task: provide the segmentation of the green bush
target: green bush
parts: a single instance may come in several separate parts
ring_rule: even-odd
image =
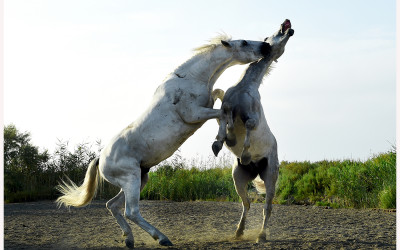
[[[336,207],[377,208],[391,209],[396,208],[396,152],[394,147],[391,151],[376,155],[363,162],[355,160],[307,162],[282,162],[276,191],[275,202],[282,204],[312,204]],[[101,150],[100,142],[97,142],[98,152],[92,151],[92,145],[87,143],[78,144],[71,153],[68,149],[68,143],[59,142],[54,153],[50,155],[46,150],[42,152],[30,142],[30,133],[20,133],[13,124],[4,127],[4,202],[20,202],[47,199],[56,199],[59,194],[54,188],[65,175],[78,184],[82,184],[88,164]],[[202,200],[239,201],[240,199],[236,193],[231,175],[231,164],[225,159],[223,164],[213,165],[212,161],[200,162],[200,166],[188,168],[178,151],[170,161],[154,168],[149,174],[149,181],[141,193],[141,199],[187,201]],[[118,193],[119,189],[105,181],[97,195],[97,199],[110,199]],[[251,183],[247,188],[252,189]]]
[[[381,192],[380,192],[378,197],[379,199],[379,207],[382,208],[387,209],[392,208],[396,208],[396,185],[393,185],[385,187]]]
[[[395,199],[396,189],[396,152],[393,150],[386,153],[376,155],[364,162],[351,160],[337,161],[322,161],[314,163],[307,162],[281,163],[280,173],[276,195],[276,202],[283,204],[307,204],[328,205],[336,207],[373,208],[396,208],[396,203]]]

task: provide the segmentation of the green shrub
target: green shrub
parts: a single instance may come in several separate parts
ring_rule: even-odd
[[[385,209],[396,208],[396,187],[395,185],[391,185],[386,187],[380,192],[378,197],[379,199],[379,207]]]
[[[363,162],[355,160],[307,162],[281,162],[280,173],[276,191],[275,202],[282,204],[312,204],[337,207],[374,208],[396,209],[396,152],[394,147],[391,151],[376,155]],[[22,133],[18,131],[14,125],[9,125],[4,128],[4,202],[20,202],[47,199],[56,199],[59,194],[54,188],[62,178],[66,175],[77,184],[81,184],[90,161],[96,157],[101,149],[101,142],[97,142],[98,152],[92,150],[92,144],[84,143],[78,144],[71,153],[68,149],[68,143],[60,141],[57,145],[55,152],[51,155],[46,150],[42,152],[30,142],[30,134],[26,132]],[[182,201],[201,200],[238,201],[241,200],[236,193],[231,175],[231,165],[226,156],[218,157],[223,159],[218,165],[214,157],[205,161],[200,160],[192,161],[197,167],[189,168],[178,152],[169,161],[149,172],[149,180],[141,194],[141,199]],[[97,199],[110,199],[118,193],[119,189],[105,181],[97,195]],[[248,189],[252,191],[250,196],[255,192],[250,183]],[[261,195],[255,199],[263,200]]]
[[[382,154],[376,155],[364,162],[351,160],[335,161],[322,161],[314,163],[306,162],[296,162],[292,163],[282,162],[280,170],[279,183],[276,194],[276,202],[283,204],[309,204],[324,205],[329,204],[334,207],[375,208],[395,208],[396,204],[395,200],[396,188],[396,153],[394,150]]]

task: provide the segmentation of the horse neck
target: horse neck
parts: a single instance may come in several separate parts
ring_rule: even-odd
[[[174,73],[184,77],[189,77],[198,81],[203,82],[207,85],[209,89],[212,89],[216,81],[223,72],[229,67],[237,63],[233,60],[232,55],[219,45],[219,46],[215,48],[210,51],[199,53],[177,68]]]
[[[272,60],[269,58],[264,58],[256,62],[251,63],[247,69],[246,70],[242,78],[238,84],[238,86],[242,86],[251,87],[258,89],[268,69],[272,63]]]

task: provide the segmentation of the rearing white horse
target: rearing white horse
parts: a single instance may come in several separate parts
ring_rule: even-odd
[[[134,238],[130,227],[121,212],[121,209],[125,203],[125,216],[147,232],[164,247],[172,245],[171,241],[157,229],[144,220],[139,211],[140,192],[148,180],[148,172],[150,168],[164,160],[170,156],[199,128],[209,119],[221,117],[221,110],[212,108],[216,98],[224,95],[222,90],[212,90],[217,79],[227,68],[236,64],[246,64],[257,60],[269,54],[271,48],[264,42],[240,40],[232,40],[224,35],[214,39],[208,44],[197,49],[198,53],[175,70],[166,79],[156,90],[151,105],[139,118],[124,129],[103,149],[99,158],[92,161],[89,165],[83,184],[79,187],[72,182],[59,185],[58,189],[63,195],[56,200],[59,205],[81,207],[90,203],[95,194],[99,180],[103,178],[112,184],[121,188],[120,192],[113,198],[105,204],[119,224],[126,238],[125,242],[127,247],[134,248]]]

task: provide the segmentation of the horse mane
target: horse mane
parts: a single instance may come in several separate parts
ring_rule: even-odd
[[[273,62],[268,68],[264,74],[263,79],[263,80],[269,76],[271,72],[276,66],[277,65]]]
[[[193,49],[195,53],[195,55],[179,66],[174,70],[174,73],[179,77],[181,77],[181,75],[186,75],[186,73],[187,69],[184,67],[189,65],[195,57],[202,54],[210,53],[216,48],[221,45],[221,40],[230,41],[232,40],[232,38],[224,33],[222,33],[215,37],[208,40],[208,43],[201,46]]]
[[[270,74],[272,70],[276,67],[276,63],[274,62],[272,62],[265,71],[260,80],[261,80],[260,85],[262,85],[264,81]],[[246,74],[252,74],[254,73],[249,73],[248,70],[250,68],[246,68],[248,69],[244,70],[239,79],[241,80],[237,83],[237,84],[241,82],[244,78]],[[260,60],[262,60],[261,58]],[[253,63],[255,63],[254,61]]]
[[[222,33],[216,36],[217,37],[212,38],[208,41],[209,43],[203,45],[193,49],[193,51],[197,52],[198,53],[202,53],[209,52],[216,48],[217,46],[221,44],[221,40],[227,41],[231,41],[232,40],[231,36],[228,35],[224,33]]]

